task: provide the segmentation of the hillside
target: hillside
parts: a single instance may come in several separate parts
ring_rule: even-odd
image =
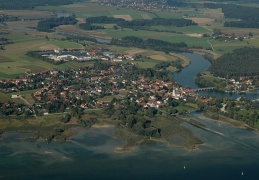
[[[227,77],[253,76],[258,75],[259,75],[259,68],[258,70],[259,64],[259,49],[257,48],[240,48],[242,49],[237,49],[230,53],[225,54],[219,58],[214,62],[212,64],[209,70],[214,76]]]

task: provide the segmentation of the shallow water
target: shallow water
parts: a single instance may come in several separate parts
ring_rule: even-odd
[[[25,179],[29,178],[46,179],[81,179],[85,178],[92,179],[162,179],[220,179],[257,179],[259,175],[257,168],[259,164],[259,133],[242,128],[236,128],[230,125],[202,119],[197,114],[193,114],[193,118],[205,124],[208,128],[221,134],[198,128],[186,123],[183,125],[189,128],[201,139],[206,143],[197,150],[189,151],[179,147],[173,147],[169,146],[165,143],[156,142],[151,144],[140,145],[134,152],[120,153],[114,153],[115,148],[124,144],[125,142],[121,140],[116,140],[112,138],[113,128],[92,128],[86,131],[80,131],[77,135],[73,136],[73,141],[66,143],[53,142],[49,144],[42,142],[23,141],[9,142],[2,142],[0,145],[0,177],[9,178],[18,178]]]

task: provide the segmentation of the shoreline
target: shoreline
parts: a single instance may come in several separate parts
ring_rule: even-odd
[[[206,116],[203,114],[198,116],[200,117],[200,118],[215,122],[220,122],[226,124],[228,124],[234,127],[239,128],[244,128],[253,130],[258,132],[259,134],[259,130],[258,130],[255,128],[251,127],[243,122],[238,121],[233,119],[227,118],[229,117],[223,117],[227,119],[225,120],[216,120]],[[238,123],[239,125],[236,124]]]

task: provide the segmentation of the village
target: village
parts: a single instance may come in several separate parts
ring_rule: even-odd
[[[28,90],[36,90],[32,95],[35,101],[35,104],[28,104],[22,108],[26,108],[31,114],[35,113],[39,114],[60,113],[64,112],[69,109],[75,107],[79,107],[85,109],[95,109],[107,107],[111,100],[100,100],[104,97],[110,97],[120,99],[127,99],[131,102],[135,102],[143,108],[153,107],[156,108],[162,108],[172,99],[186,101],[186,98],[194,93],[194,90],[186,89],[182,88],[178,83],[171,80],[163,81],[165,80],[143,75],[141,70],[136,67],[135,63],[119,63],[113,64],[109,62],[96,62],[93,67],[88,67],[76,70],[67,70],[63,71],[57,70],[45,71],[37,73],[32,73],[16,79],[0,81],[0,90],[7,93],[12,93],[12,98],[22,98],[22,92]],[[21,111],[21,107],[17,105],[14,106],[17,106],[16,110]],[[5,102],[6,108],[12,106]]]
[[[115,5],[118,7],[116,8],[121,8],[134,9],[146,11],[154,10],[155,11],[166,10],[170,11],[174,10],[178,10],[179,8],[180,7],[166,5],[164,1],[151,1],[147,2],[131,1],[126,1],[108,0],[99,0],[99,2],[106,5],[106,6]]]

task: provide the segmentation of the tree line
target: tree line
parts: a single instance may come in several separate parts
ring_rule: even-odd
[[[75,15],[73,15],[68,17],[51,18],[44,20],[39,21],[37,25],[37,30],[42,31],[51,31],[51,29],[60,25],[64,25],[75,24],[79,21],[77,20]]]
[[[234,21],[226,21],[224,24],[225,27],[232,27],[251,28],[258,28],[259,26],[259,8],[255,7],[244,6],[232,4],[210,3],[204,3],[204,7],[207,8],[213,9],[222,8],[222,12],[224,13],[225,18],[238,19]]]
[[[32,9],[36,7],[37,6],[41,6],[50,5],[55,6],[71,4],[75,2],[82,2],[82,0],[0,0],[0,9],[8,9],[12,10],[19,9]]]
[[[80,25],[79,23],[79,28],[86,30],[93,30],[104,29],[104,26],[94,25],[85,23],[81,23]]]
[[[104,29],[104,27],[103,26],[91,25],[95,23],[98,24],[115,24],[123,28],[129,28],[137,30],[138,29],[145,29],[150,26],[160,26],[158,25],[166,26],[174,26],[178,27],[191,26],[195,26],[198,24],[191,20],[185,19],[172,19],[174,18],[166,19],[162,18],[144,19],[138,19],[130,21],[127,21],[121,18],[117,18],[102,16],[98,16],[100,17],[91,17],[86,19],[86,23],[82,23],[79,27],[83,29],[90,30],[100,29]]]
[[[246,48],[237,49],[230,53],[225,54],[214,61],[209,69],[209,70],[214,76],[218,76],[226,78],[230,77],[237,78],[241,77],[242,76],[258,76],[259,74],[259,68],[258,70],[259,64],[259,49],[257,48],[252,48],[244,47]]]
[[[130,46],[135,47],[146,49],[146,48],[153,49],[158,51],[162,51],[168,53],[172,51],[175,52],[182,52],[187,50],[187,44],[183,42],[177,43],[173,43],[166,41],[154,39],[148,39],[146,40],[138,37],[132,36],[127,36],[120,39],[113,38],[110,43],[112,45],[122,46],[126,47]]]
[[[179,0],[168,0],[166,1],[167,5],[179,7],[183,7],[187,6],[187,3],[183,2]]]

